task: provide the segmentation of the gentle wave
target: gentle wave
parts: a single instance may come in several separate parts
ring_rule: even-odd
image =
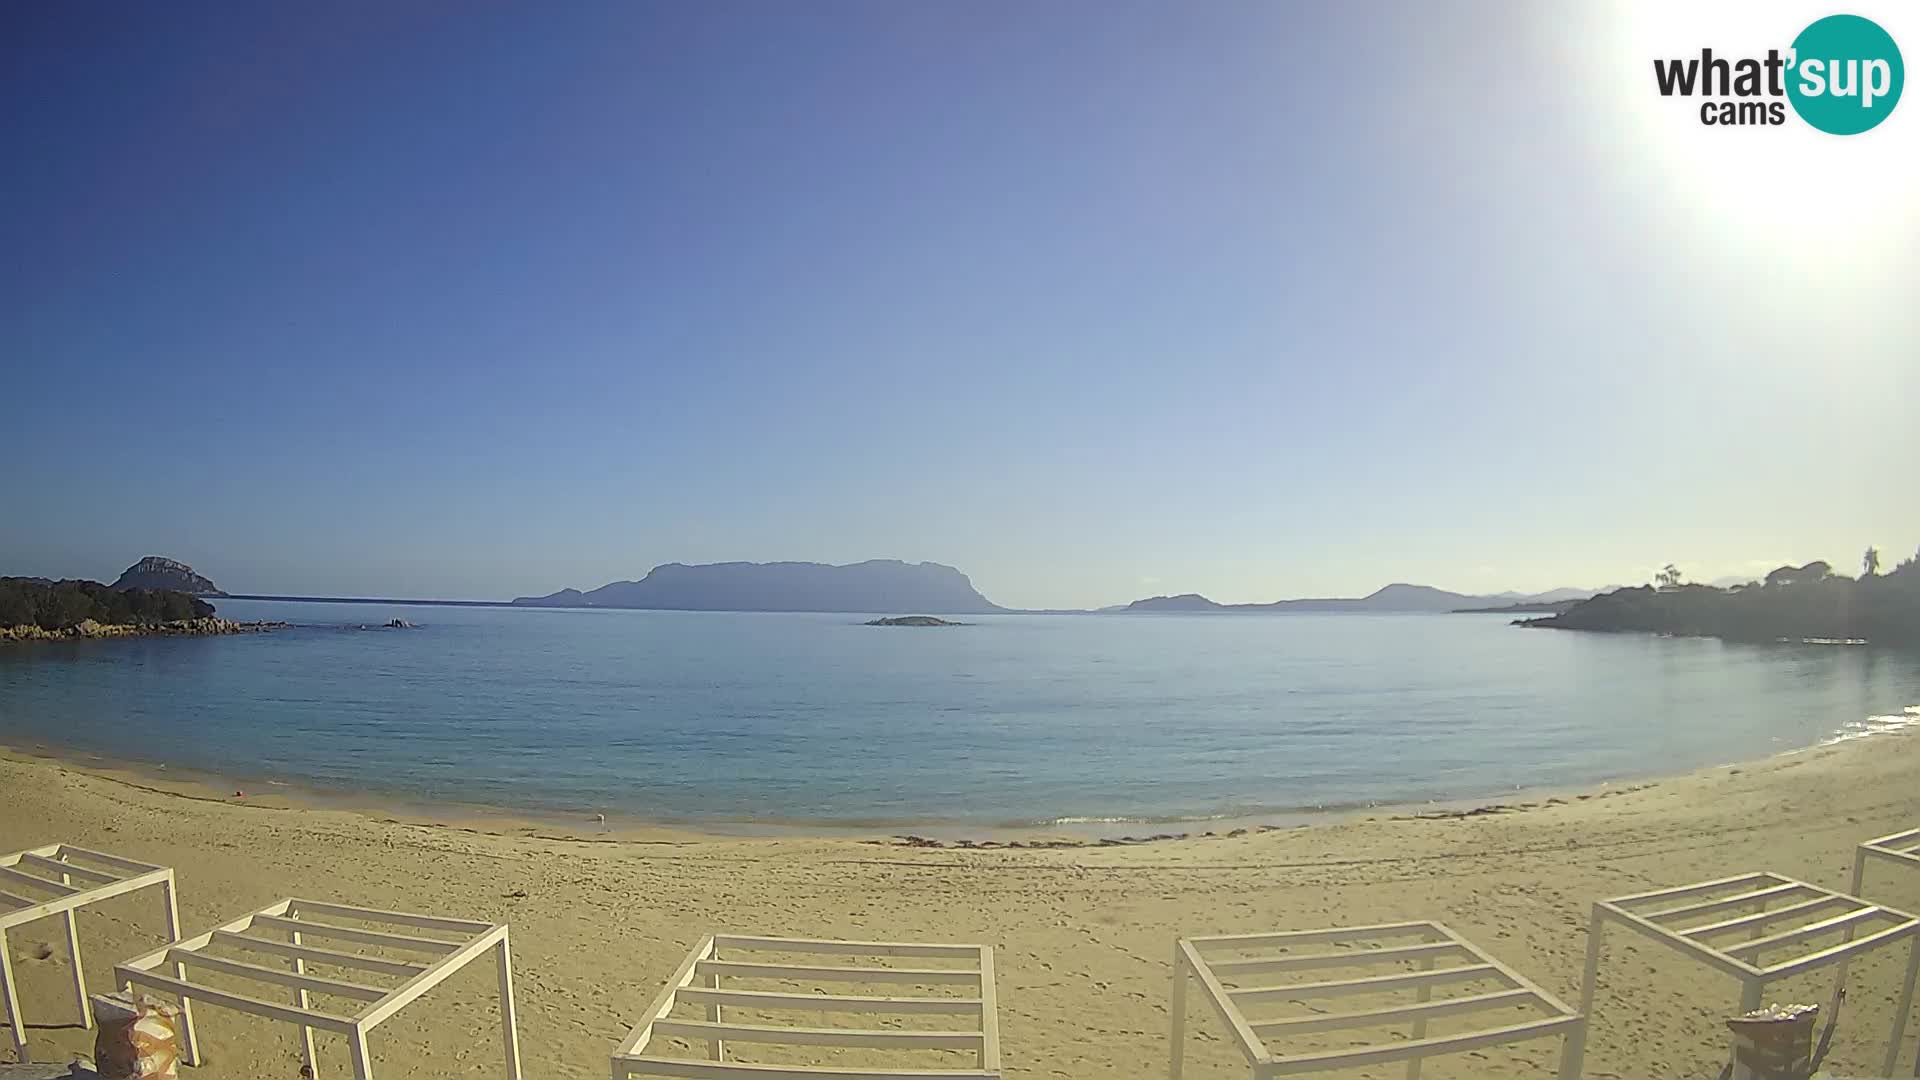
[[[1843,724],[1839,731],[1823,741],[1821,745],[1831,745],[1862,738],[1906,731],[1920,726],[1920,706],[1908,706],[1899,714],[1870,716]]]

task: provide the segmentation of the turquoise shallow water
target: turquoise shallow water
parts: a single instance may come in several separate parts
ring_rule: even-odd
[[[1497,616],[983,616],[954,629],[867,628],[858,615],[562,611],[220,601],[222,616],[298,623],[273,635],[38,645],[0,650],[0,739],[304,786],[547,811],[619,814],[686,822],[781,821],[859,825],[952,822],[1004,825],[1075,819],[1169,820],[1493,796],[1522,787],[1571,786],[1752,758],[1904,722],[1920,695],[1920,657],[1855,647],[1731,645],[1713,641],[1521,630]],[[418,624],[413,631],[360,630],[397,616]]]

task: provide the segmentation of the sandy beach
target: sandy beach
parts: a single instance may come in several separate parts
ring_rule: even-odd
[[[997,947],[1005,1074],[1022,1077],[1154,1077],[1166,1073],[1171,942],[1175,936],[1431,919],[1447,922],[1550,991],[1577,1002],[1589,904],[1600,898],[1763,868],[1843,889],[1857,841],[1920,823],[1920,738],[1886,735],[1681,777],[1512,802],[1509,810],[1434,820],[1383,811],[1299,827],[1146,844],[1039,850],[915,848],[884,839],[710,838],[664,831],[570,838],[503,819],[461,826],[172,789],[18,754],[0,756],[0,851],[64,841],[176,867],[188,934],[287,895],[511,922],[523,1057],[528,1077],[604,1077],[610,1052],[698,936],[724,930],[821,937],[979,941]],[[1734,1010],[1738,988],[1650,942],[1609,936],[1585,1076],[1714,1076],[1725,1056],[1720,1017]],[[497,1076],[493,972],[479,963],[377,1032],[372,1046],[380,1077]],[[15,931],[14,951],[37,1059],[63,1059],[92,1045],[74,1020],[59,921]],[[205,1080],[293,1077],[300,1067],[293,1029],[210,1007],[199,1012]],[[1878,1069],[1905,951],[1897,948],[1857,965],[1830,1067],[1860,1076]],[[107,988],[112,963],[160,943],[158,896],[115,900],[81,916],[88,980]],[[1559,1048],[1550,1040],[1428,1062],[1426,1077],[1550,1075]],[[1195,1008],[1187,1062],[1191,1077],[1246,1076],[1217,1019]],[[1888,906],[1920,910],[1920,875],[1874,868],[1863,892]],[[1825,974],[1788,982],[1770,998],[1827,1001]],[[342,1075],[344,1047],[321,1035],[322,1075]],[[1910,1026],[1901,1069],[1911,1068],[1916,1029]],[[1353,1075],[1401,1075],[1396,1065]]]

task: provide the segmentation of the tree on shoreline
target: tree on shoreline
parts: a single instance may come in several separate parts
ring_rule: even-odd
[[[150,625],[211,616],[215,609],[208,603],[185,593],[169,590],[132,589],[116,590],[95,581],[73,580],[54,582],[21,578],[0,578],[0,627],[37,626],[44,630],[64,630],[89,619],[105,625]]]

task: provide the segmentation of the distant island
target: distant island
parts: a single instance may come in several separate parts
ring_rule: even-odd
[[[1522,610],[1516,604],[1556,605],[1562,602],[1582,600],[1593,594],[1586,590],[1562,589],[1542,594],[1526,595],[1510,593],[1487,596],[1466,595],[1417,584],[1393,583],[1361,598],[1288,599],[1266,603],[1221,604],[1195,593],[1146,598],[1113,610],[1128,613],[1172,613],[1251,614],[1332,612],[1442,613],[1489,610]]]
[[[1456,613],[1469,614],[1501,614],[1558,613],[1565,612],[1589,598],[1578,598],[1555,601],[1526,601],[1494,606],[1456,609]]]
[[[150,555],[142,558],[124,571],[111,587],[116,590],[139,589],[176,591],[192,595],[215,596],[225,595],[212,580],[197,573],[187,564],[168,558]]]
[[[911,616],[883,617],[869,621],[862,625],[871,626],[896,627],[957,627],[971,625],[964,623],[951,621],[927,615],[913,615]]]
[[[1892,572],[1880,574],[1878,551],[1868,550],[1859,579],[1836,574],[1826,561],[1779,567],[1760,582],[1723,588],[1682,582],[1680,571],[1671,566],[1662,571],[1658,585],[1614,590],[1545,618],[1518,620],[1517,625],[1537,628],[1707,636],[1739,641],[1831,641],[1920,646],[1920,556],[1904,561]]]
[[[808,562],[686,564],[672,563],[657,566],[639,581],[617,581],[586,592],[568,588],[545,596],[515,598],[512,605],[557,608],[611,608],[657,610],[798,612],[866,612],[892,614],[935,611],[947,614],[989,613],[1005,610],[980,594],[965,574],[950,566],[927,562],[912,564],[896,560],[873,560],[840,566]]]

